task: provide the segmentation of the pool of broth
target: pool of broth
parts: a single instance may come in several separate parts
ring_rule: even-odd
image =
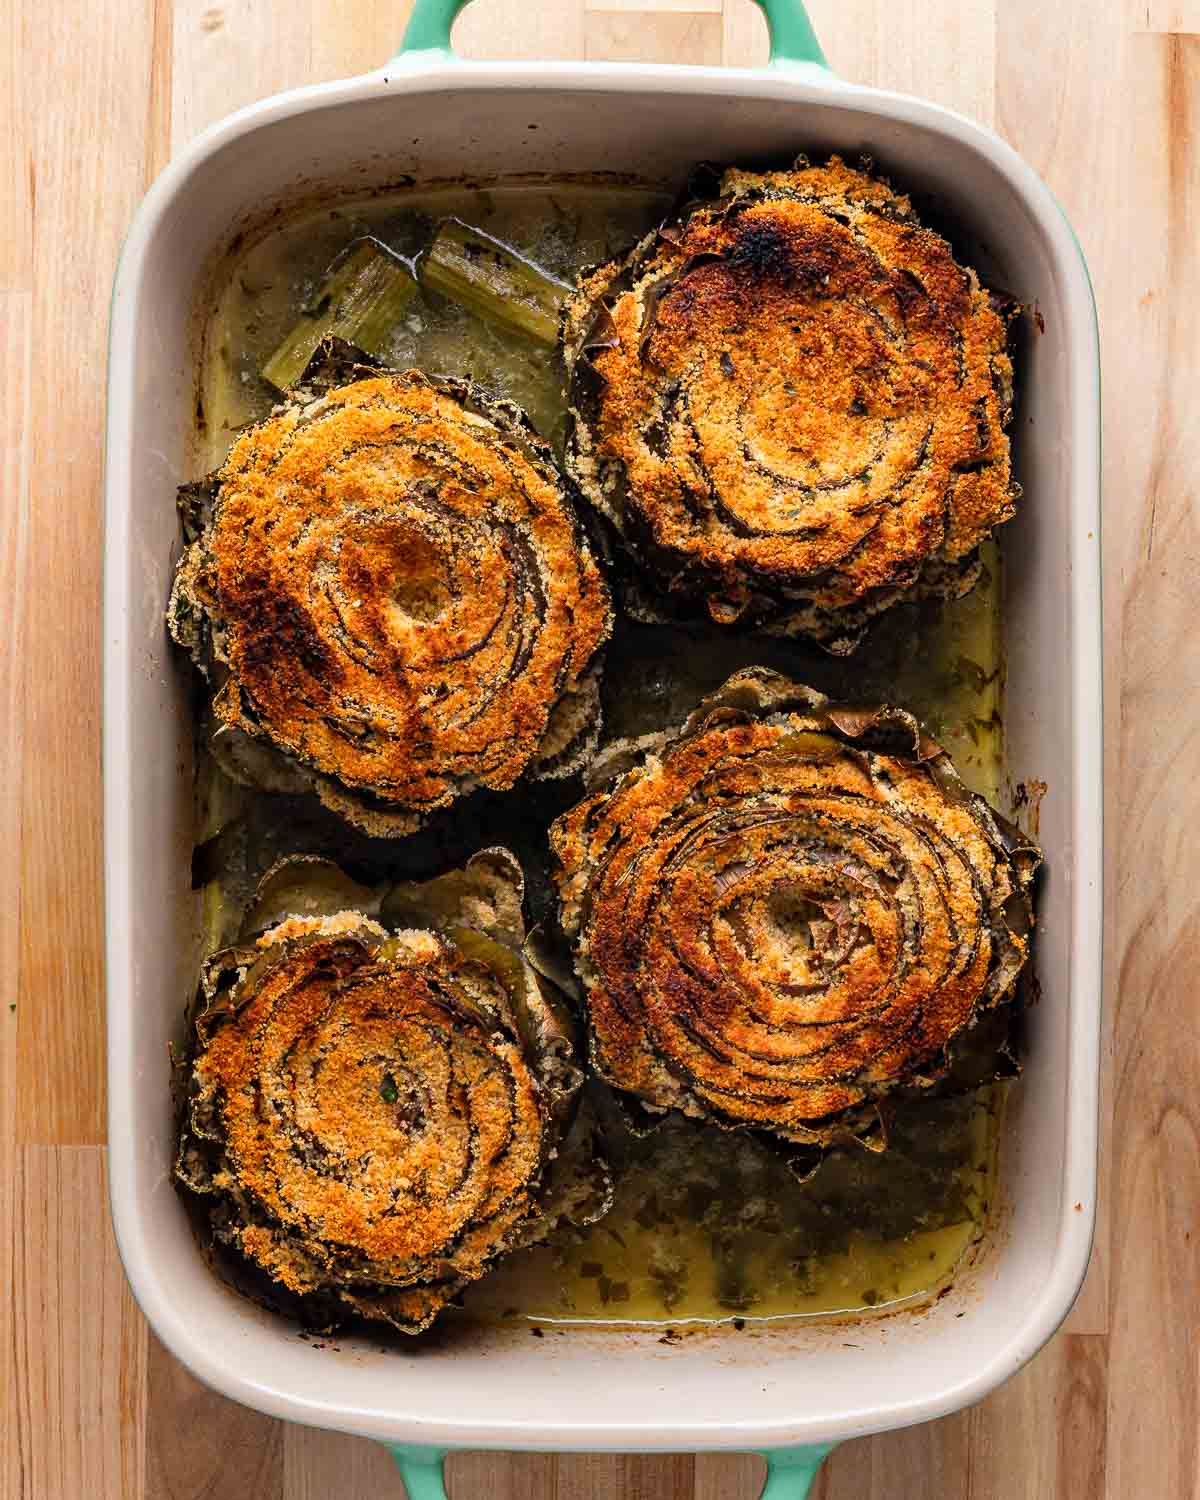
[[[991,1195],[1003,1085],[986,1085],[966,1094],[918,1099],[891,1120],[886,1154],[859,1149],[830,1156],[808,1183],[799,1182],[776,1146],[675,1119],[643,1138],[630,1132],[597,1085],[593,1087],[617,1181],[614,1208],[600,1223],[517,1255],[467,1292],[461,1315],[479,1319],[678,1321],[818,1315],[920,1302],[946,1283],[983,1228]],[[206,331],[196,452],[197,475],[218,466],[239,429],[266,416],[278,397],[257,372],[314,296],[326,267],[353,237],[370,232],[406,256],[419,253],[442,216],[455,215],[499,237],[564,279],[623,248],[660,218],[670,199],[642,188],[565,185],[403,192],[295,217],[243,248],[222,276]],[[989,544],[980,586],[951,605],[900,606],[878,621],[854,657],[839,661],[806,644],[732,635],[705,625],[645,627],[620,619],[609,650],[605,694],[605,738],[639,733],[678,721],[702,695],[744,664],[765,664],[844,699],[903,702],[948,747],[968,784],[995,801],[1002,773],[1001,561]],[[291,852],[327,853],[365,879],[422,877],[460,862],[476,848],[500,841],[515,849],[526,868],[531,921],[553,917],[544,827],[580,795],[579,781],[535,784],[521,793],[477,795],[402,842],[368,840],[304,799],[264,796],[235,787],[206,759],[198,778],[198,842],[206,848],[206,942],[212,949],[232,939],[252,883],[276,858]],[[562,372],[554,352],[491,328],[437,294],[420,291],[379,356],[391,366],[473,378],[493,393],[517,401],[557,448],[563,440]]]
[[[463,1312],[475,1318],[686,1323],[724,1318],[763,1319],[877,1310],[924,1299],[947,1280],[978,1235],[987,1210],[1001,1092],[998,1086],[975,1095],[916,1101],[890,1123],[887,1153],[856,1150],[828,1156],[810,1183],[799,1184],[778,1147],[743,1133],[728,1133],[676,1119],[642,1140],[617,1127],[607,1133],[618,1182],[613,1210],[598,1223],[513,1257],[466,1293]]]

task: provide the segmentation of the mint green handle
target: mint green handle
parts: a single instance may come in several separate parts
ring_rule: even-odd
[[[447,1500],[443,1471],[445,1453],[437,1449],[387,1444],[388,1448],[399,1469],[409,1500]]]
[[[776,65],[814,64],[825,69],[827,64],[802,0],[756,0],[766,15],[770,36],[770,61]],[[435,53],[452,57],[451,32],[454,21],[469,0],[416,0],[398,55],[418,53]]]
[[[765,1454],[768,1464],[768,1477],[759,1500],[805,1500],[822,1463],[833,1445],[811,1445],[790,1449],[773,1450]]]
[[[767,1452],[768,1476],[759,1500],[804,1500],[831,1445],[813,1445]],[[447,1500],[443,1470],[445,1453],[436,1449],[407,1446],[387,1445],[399,1468],[409,1500]]]
[[[452,54],[451,32],[454,21],[469,0],[416,0],[397,56],[415,52],[436,52]]]
[[[824,69],[828,69],[828,64],[802,0],[756,0],[766,17],[770,39],[770,62],[774,65],[812,64]]]

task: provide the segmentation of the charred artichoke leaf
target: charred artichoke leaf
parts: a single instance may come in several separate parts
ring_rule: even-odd
[[[399,836],[417,829],[432,813],[480,787],[505,790],[523,776],[566,776],[590,758],[599,734],[598,668],[612,622],[609,594],[550,450],[518,409],[464,382],[372,368],[361,351],[335,339],[324,341],[288,399],[269,419],[239,436],[218,476],[208,522],[178,564],[168,615],[170,631],[208,679],[214,718],[213,751],[232,778],[268,791],[310,791],[347,821],[377,836]]]
[[[526,954],[537,973],[547,980],[555,990],[575,1001],[582,999],[582,992],[568,954],[564,950],[560,935],[552,934],[544,924],[539,923],[529,932],[525,945]]]
[[[218,476],[214,473],[198,481],[181,486],[177,493],[177,509],[185,542],[191,544],[197,540],[209,522],[219,486]]]
[[[359,346],[337,335],[327,335],[319,341],[301,375],[293,394],[295,399],[311,399],[360,380],[376,377],[387,368],[382,361]]]
[[[676,619],[701,609],[719,624],[745,622],[778,634],[808,634],[836,655],[852,652],[874,616],[903,598],[962,595],[979,578],[978,546],[1014,509],[1017,496],[1005,428],[1012,414],[1012,369],[1005,316],[941,237],[920,225],[907,198],[835,157],[822,167],[800,160],[790,172],[727,171],[714,198],[694,198],[625,255],[582,276],[564,314],[563,345],[569,376],[568,467],[590,504],[620,533],[635,569],[620,585],[625,603],[639,619]]]
[[[387,1323],[400,1332],[412,1335],[423,1333],[430,1328],[444,1309],[462,1292],[469,1282],[463,1279],[451,1279],[438,1283],[431,1283],[397,1289],[384,1287],[372,1288],[362,1295],[348,1290],[340,1292],[340,1300],[343,1306],[369,1321]]]
[[[562,696],[551,711],[536,760],[531,766],[529,774],[534,780],[559,780],[575,774],[591,763],[596,753],[602,725],[600,686],[601,673],[598,661],[580,680],[576,687]]]
[[[604,1148],[603,1131],[585,1094],[561,1143],[554,1151],[545,1178],[542,1217],[531,1222],[523,1236],[524,1246],[541,1243],[562,1223],[580,1229],[599,1221],[613,1205],[614,1180]]]
[[[189,654],[205,677],[209,676],[210,641],[200,582],[204,561],[204,552],[200,543],[196,540],[186,547],[177,565],[171,588],[166,616],[168,632],[174,642]]]
[[[563,1219],[580,1225],[605,1210],[611,1191],[590,1118],[576,1111],[582,1078],[562,1003],[522,955],[521,867],[506,850],[489,848],[460,870],[418,885],[364,887],[327,860],[297,856],[281,862],[265,875],[242,929],[249,937],[205,963],[176,1172],[178,1183],[205,1204],[213,1236],[277,1290],[281,1302],[321,1320],[331,1308],[418,1332],[501,1256],[544,1238]]]
[[[846,706],[763,668],[739,672],[701,703],[678,730],[617,751],[611,780],[557,820],[551,831],[562,926],[572,944],[585,999],[591,1060],[599,1075],[652,1112],[674,1109],[725,1126],[769,1131],[799,1146],[886,1145],[880,1103],[900,1089],[933,1087],[954,1074],[957,1051],[983,1017],[1012,1004],[1031,945],[1033,880],[1041,853],[963,784],[947,755],[902,708]],[[1005,1072],[1004,1044],[993,1052]]]

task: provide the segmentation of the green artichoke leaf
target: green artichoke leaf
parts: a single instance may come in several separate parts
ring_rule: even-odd
[[[478,851],[464,867],[422,882],[403,882],[390,886],[381,904],[381,917],[389,926],[452,927],[469,928],[492,937],[511,948],[520,948],[526,936],[523,916],[524,878],[519,862],[508,850],[497,847]]]
[[[334,861],[317,856],[293,855],[278,860],[263,876],[242,923],[242,936],[261,932],[292,916],[332,916],[345,911],[355,911],[374,917],[380,916],[383,888],[365,886],[350,878]]]

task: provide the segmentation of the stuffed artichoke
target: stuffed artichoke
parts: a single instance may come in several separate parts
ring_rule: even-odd
[[[269,1290],[319,1324],[356,1314],[415,1333],[507,1251],[543,1239],[560,1219],[587,1223],[607,1206],[607,1178],[575,1109],[581,1082],[570,1023],[557,994],[526,956],[520,868],[506,850],[492,849],[438,880],[371,890],[357,885],[324,860],[290,859],[268,875],[246,922],[265,929],[205,965],[176,1177],[204,1206],[214,1235],[262,1278]]]
[[[563,322],[572,422],[567,464],[590,503],[613,524],[638,567],[630,607],[647,618],[700,605],[719,623],[739,620],[781,633],[804,632],[838,654],[853,650],[872,615],[905,597],[966,592],[978,574],[978,545],[1015,510],[1006,431],[1013,401],[1006,304],[988,294],[940,236],[920,224],[907,197],[836,159],[770,174],[728,170],[715,186],[716,197],[695,200],[627,254],[582,277]]]
[[[312,370],[270,418],[241,435],[209,488],[187,487],[182,504],[194,538],[178,568],[169,614],[170,628],[210,678],[216,756],[236,778],[275,792],[314,789],[323,802],[368,833],[408,833],[435,810],[479,787],[507,789],[522,775],[567,775],[591,752],[598,730],[598,661],[612,622],[609,596],[547,447],[515,408],[463,383],[357,365],[335,349],[334,378],[317,384]]]
[[[551,834],[564,930],[575,945],[576,966],[585,990],[593,1063],[603,1079],[656,1112],[672,1109],[725,1126],[761,1128],[800,1145],[818,1147],[877,1136],[878,1100],[902,1085],[928,1085],[947,1072],[951,1045],[984,1016],[1011,1001],[1029,950],[1036,849],[962,784],[945,753],[899,708],[848,708],[762,668],[740,672],[700,705],[680,730],[613,749],[594,772],[613,779],[556,821]]]

